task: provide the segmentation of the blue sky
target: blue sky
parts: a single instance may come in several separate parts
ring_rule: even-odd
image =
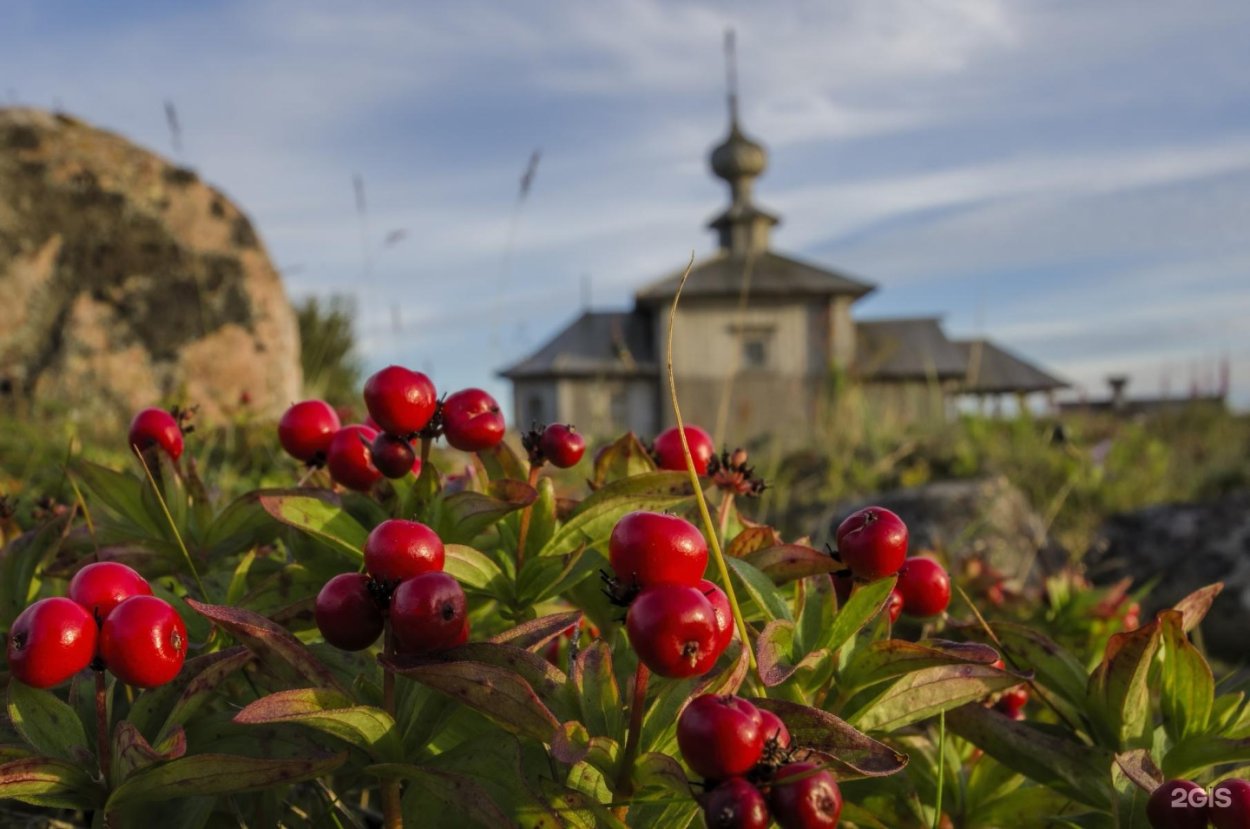
[[[626,306],[635,287],[714,248],[703,223],[725,203],[724,188],[707,170],[706,153],[725,131],[722,31],[737,28],[743,124],[770,149],[770,167],[757,187],[758,201],[784,218],[773,239],[778,248],[843,269],[880,285],[858,315],[942,314],[953,336],[988,335],[1100,395],[1106,373],[1130,372],[1136,393],[1214,384],[1220,358],[1231,357],[1235,401],[1250,406],[1250,33],[1250,4],[1240,0],[1179,3],[1161,0],[839,0],[835,2],[462,2],[454,4],[243,2],[188,4],[7,0],[0,35],[0,102],[60,108],[192,165],[251,213],[293,297],[347,292],[358,299],[362,347],[371,368],[393,360],[429,370],[442,389],[476,384],[504,393],[493,371],[532,349],[578,312],[585,278],[596,307]],[[518,178],[535,147],[544,153],[529,200],[515,212]],[[183,127],[183,152],[174,154],[164,119],[164,101],[174,101]],[[356,213],[351,179],[359,173],[369,202],[367,229]],[[386,234],[403,229],[405,238],[386,247]]]

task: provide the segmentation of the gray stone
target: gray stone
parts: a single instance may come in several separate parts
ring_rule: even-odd
[[[0,352],[0,402],[19,409],[35,401],[61,404],[85,417],[127,416],[138,408],[169,400],[198,404],[204,417],[220,421],[248,397],[252,411],[275,415],[299,395],[301,380],[297,323],[278,276],[248,218],[224,195],[201,181],[195,172],[175,165],[119,137],[66,116],[29,109],[0,109]]]

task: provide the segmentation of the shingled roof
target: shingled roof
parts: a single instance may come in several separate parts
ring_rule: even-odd
[[[585,377],[654,375],[657,370],[650,320],[646,314],[635,312],[596,312],[586,311],[535,353],[499,372],[500,376],[511,379],[580,376]]]
[[[972,393],[1024,393],[1054,390],[1069,387],[1068,383],[1051,375],[994,343],[984,339],[954,341],[955,346],[963,354],[967,367],[965,391]]]
[[[940,379],[964,379],[967,362],[964,353],[947,339],[941,328],[939,317],[896,319],[863,320],[856,322],[856,369],[861,379],[877,381],[894,381]]]
[[[849,295],[859,298],[874,290],[875,286],[847,275],[771,251],[767,250],[755,255],[751,277],[750,296],[754,298]],[[740,295],[746,259],[723,251],[694,264],[683,293],[683,298],[736,298]],[[636,301],[641,305],[670,301],[675,294],[683,272],[683,268],[645,286],[635,294]]]

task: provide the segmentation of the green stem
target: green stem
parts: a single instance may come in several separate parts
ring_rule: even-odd
[[[401,782],[396,779],[386,779],[382,784],[383,829],[403,829]],[[384,710],[393,717],[396,711],[395,696],[395,677],[392,671],[384,665],[383,697]],[[385,627],[384,653],[389,657],[395,654],[394,636],[389,619]]]
[[[728,524],[732,506],[734,502],[734,494],[730,491],[724,491],[719,507],[718,518],[718,537],[722,545],[726,544],[727,538]]]
[[[136,452],[145,471],[146,475],[174,537],[200,592],[201,599],[206,602],[211,601],[189,551],[184,542],[151,469],[142,452]]]
[[[533,502],[524,508],[521,514],[518,535],[518,541],[515,560],[518,578],[524,561],[526,541],[533,511]],[[536,488],[539,480],[542,463],[531,463],[528,475],[528,483],[531,488]]]
[[[937,829],[941,823],[943,792],[945,773],[945,713],[943,709],[939,717],[939,737],[937,769],[938,773],[935,812],[933,827]]]
[[[644,663],[640,660],[636,669],[630,713],[629,728],[614,790],[614,798],[619,799],[626,799],[633,794],[632,773],[639,752],[646,693],[650,672]],[[617,818],[623,820],[628,812],[628,803],[616,807],[615,813]]]

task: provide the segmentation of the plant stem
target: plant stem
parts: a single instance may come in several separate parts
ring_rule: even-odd
[[[207,602],[211,601],[188,549],[185,544],[169,509],[163,494],[145,457],[142,452],[136,452],[163,513],[181,552],[200,592],[201,600]]]
[[[732,506],[734,502],[734,494],[730,491],[724,491],[719,507],[718,518],[718,537],[722,546],[727,542],[726,538],[729,518]]]
[[[101,775],[106,787],[111,788],[111,749],[109,735],[108,703],[104,670],[96,670],[95,675],[95,699],[97,726],[97,752]]]
[[[524,508],[521,515],[518,536],[518,543],[516,553],[516,569],[518,577],[524,560],[526,541],[531,520],[533,503]],[[532,463],[529,469],[528,478],[528,483],[531,488],[536,488],[540,475],[542,463]]]
[[[420,445],[420,457],[422,464],[423,470],[429,459],[433,439],[429,437],[422,437]]]
[[[939,723],[939,739],[937,773],[938,772],[935,812],[933,827],[937,829],[941,823],[943,792],[945,773],[945,710],[940,712]]]
[[[383,829],[403,829],[401,782],[397,779],[387,779],[382,782]],[[393,717],[396,713],[395,696],[395,677],[391,670],[384,665],[383,696],[384,710]],[[395,652],[394,636],[389,619],[385,626],[384,652],[386,656],[393,656]]]
[[[626,743],[614,790],[614,798],[619,799],[627,798],[633,794],[632,775],[635,762],[639,753],[646,693],[650,672],[644,663],[640,659],[635,673],[633,695],[630,710],[630,719]],[[614,811],[616,817],[623,820],[628,812],[628,802],[616,807]]]

